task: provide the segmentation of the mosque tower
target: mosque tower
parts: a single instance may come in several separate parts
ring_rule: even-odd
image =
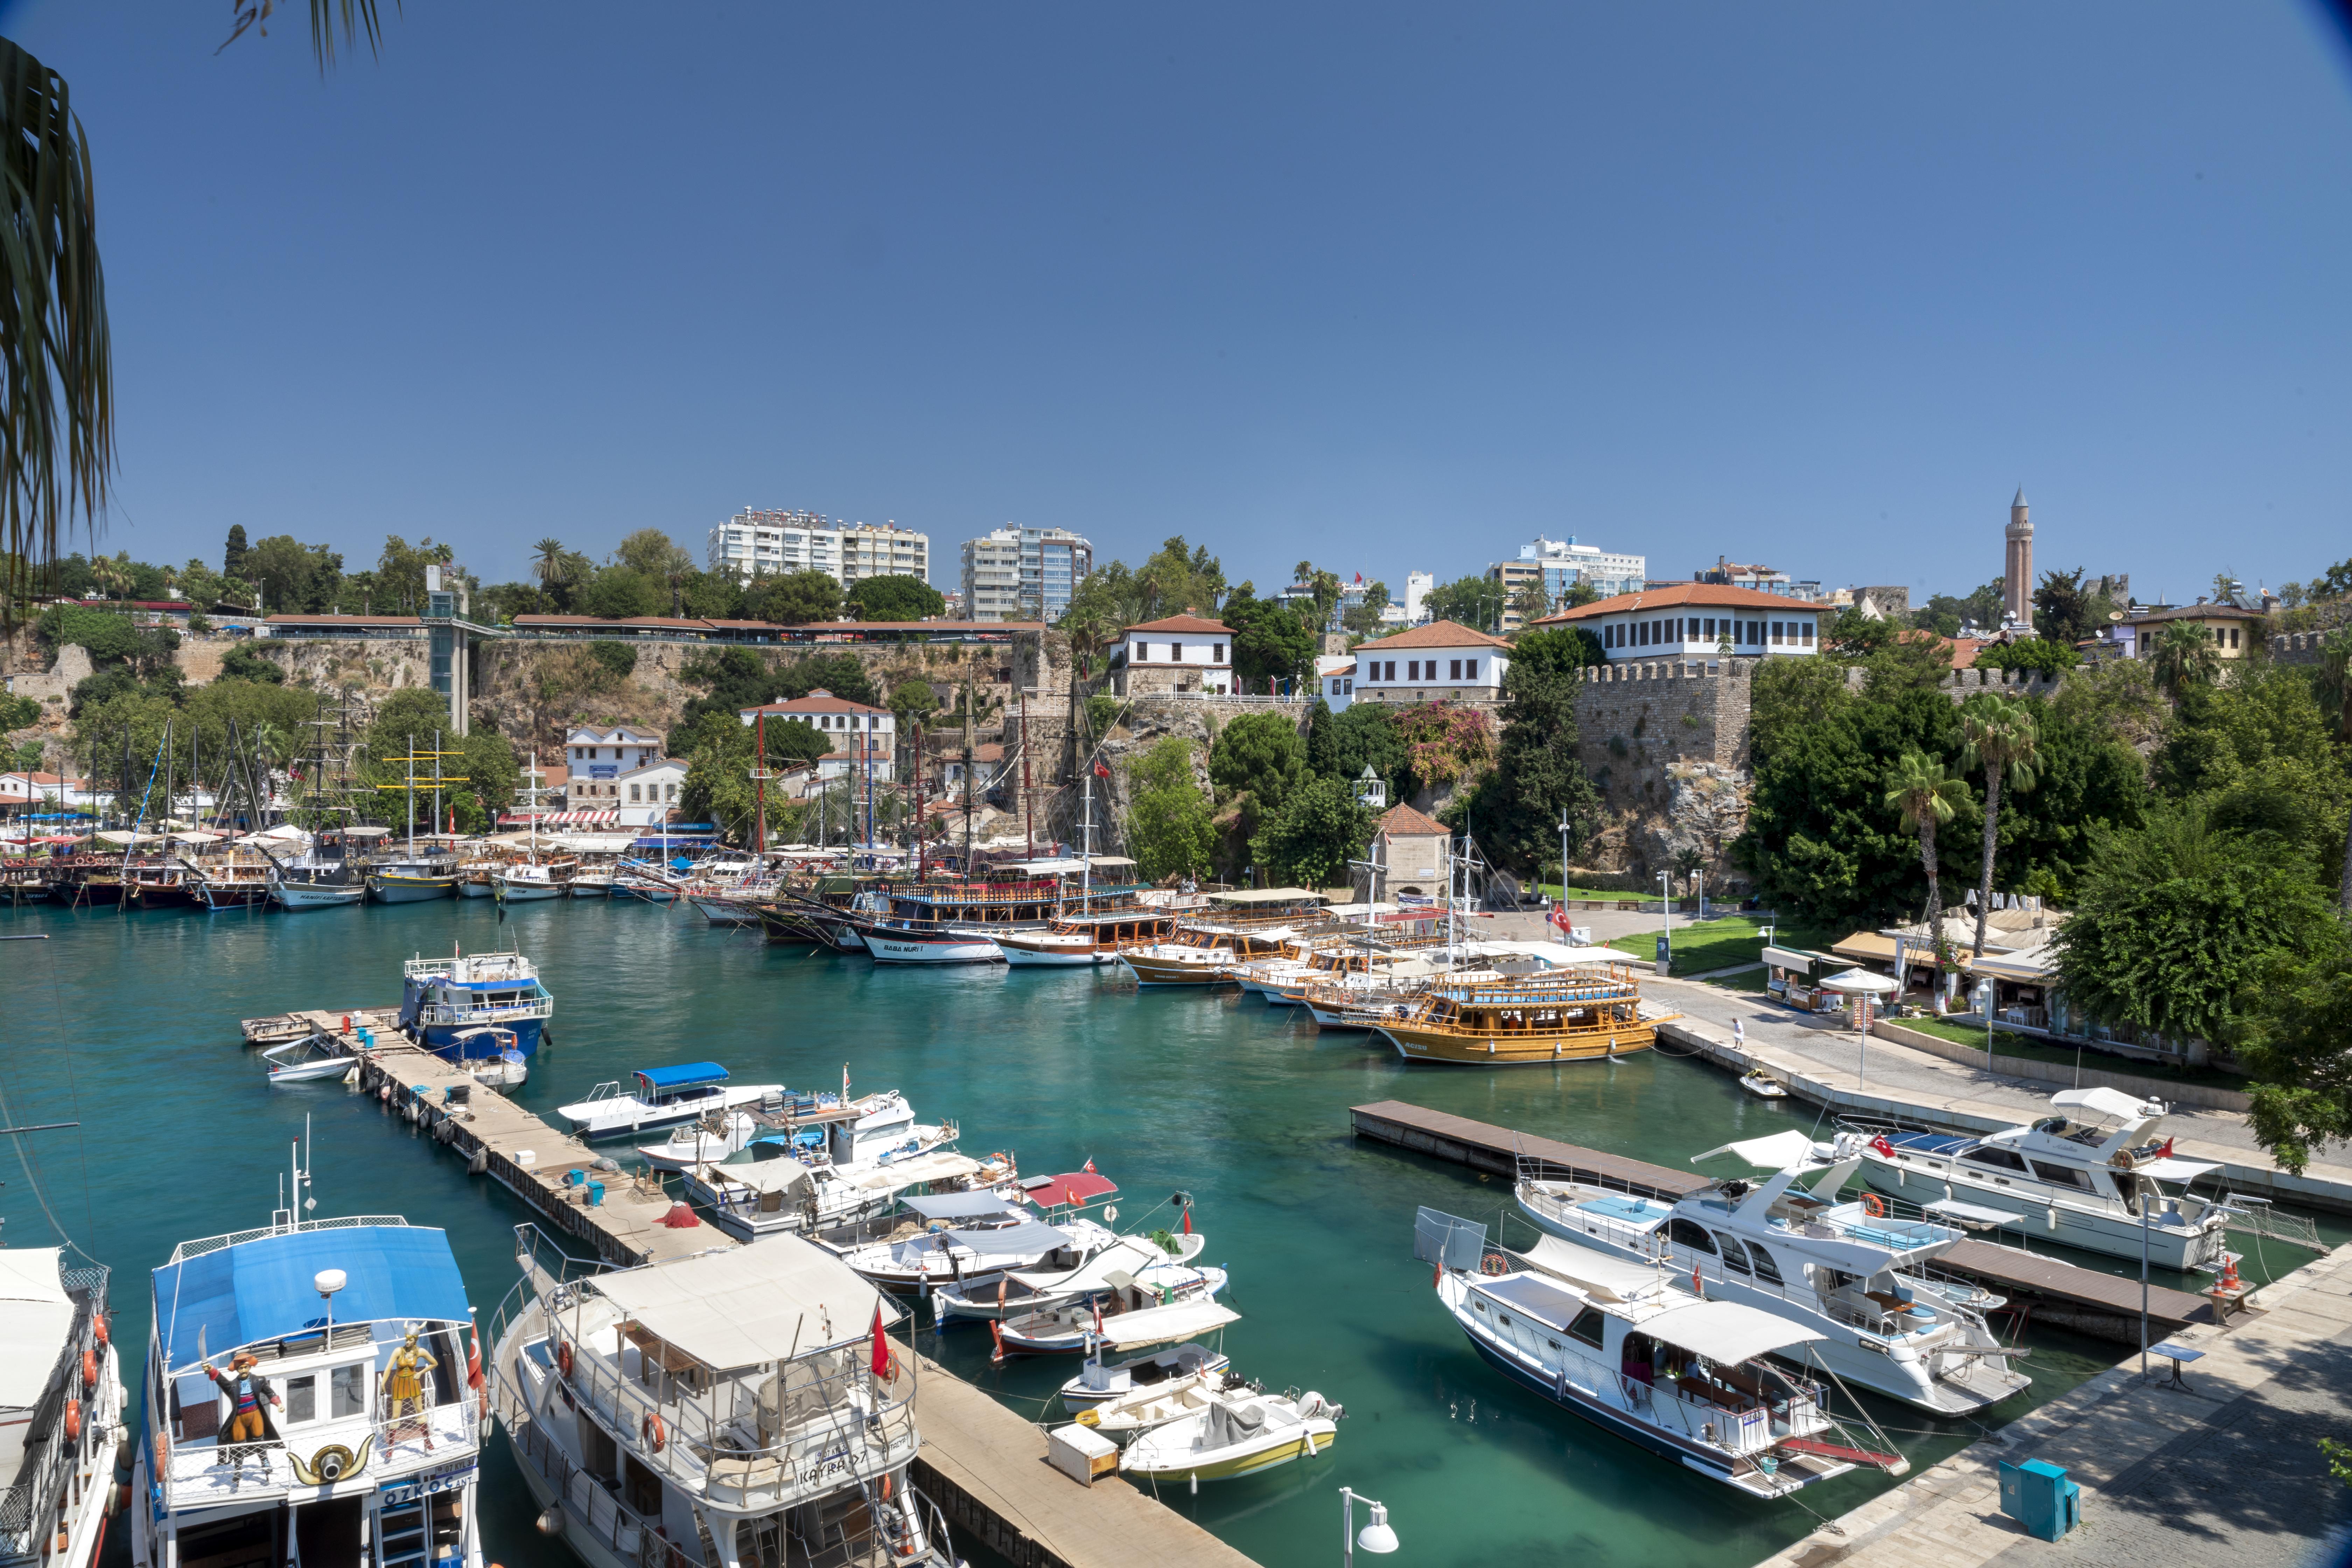
[[[2029,519],[2029,508],[2021,485],[2011,504],[2010,521],[2006,528],[2003,588],[2004,616],[2010,621],[2030,629],[2032,625],[2032,526]]]

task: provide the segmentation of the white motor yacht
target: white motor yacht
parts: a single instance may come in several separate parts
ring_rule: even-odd
[[[980,1161],[941,1149],[885,1163],[841,1166],[827,1163],[810,1163],[787,1156],[741,1163],[696,1165],[684,1173],[687,1198],[709,1207],[713,1224],[725,1234],[748,1243],[772,1236],[806,1234],[851,1223],[886,1211],[909,1189],[960,1190],[983,1177]]]
[[[638,1146],[635,1152],[656,1170],[681,1172],[698,1164],[719,1163],[748,1147],[764,1130],[761,1123],[747,1111],[709,1111],[693,1124],[674,1129],[665,1142]]]
[[[2279,1235],[2279,1217],[2227,1194],[2204,1197],[2189,1192],[2189,1184],[2221,1169],[2212,1163],[2179,1158],[2153,1131],[2169,1108],[2106,1088],[2065,1090],[2051,1096],[2052,1116],[1976,1138],[1920,1131],[1848,1131],[1841,1138],[1842,1150],[1859,1159],[1865,1181],[1883,1194],[1925,1206],[1950,1200],[2015,1215],[2019,1230],[2047,1240],[2137,1261],[2145,1253],[2153,1266],[2177,1270],[2220,1268],[2225,1261],[2226,1233],[2233,1225]]]
[[[862,1279],[896,1294],[927,1294],[931,1289],[988,1286],[1008,1270],[1075,1266],[1118,1239],[1113,1232],[1084,1217],[1050,1225],[990,1186],[971,1191],[900,1196],[898,1213],[860,1224],[814,1234],[812,1239],[842,1258]]]
[[[1635,1262],[1664,1264],[1678,1279],[1699,1280],[1709,1299],[1742,1302],[1813,1331],[1807,1354],[1844,1379],[1943,1415],[1967,1415],[2022,1391],[2032,1381],[2011,1367],[2009,1357],[2024,1353],[2002,1345],[1985,1320],[2002,1300],[1960,1280],[1935,1279],[1926,1265],[1966,1237],[1961,1227],[1869,1213],[1876,1201],[1841,1202],[1837,1194],[1858,1167],[1853,1158],[1834,1162],[1803,1132],[1792,1130],[1707,1151],[1693,1163],[1728,1156],[1769,1175],[1758,1182],[1736,1177],[1716,1182],[1671,1204],[1571,1182],[1546,1179],[1528,1163],[1515,1187],[1520,1210],[1549,1235]]]
[[[1166,1246],[1150,1237],[1124,1236],[1071,1267],[1054,1267],[1059,1259],[1047,1258],[1045,1267],[1032,1269],[1008,1269],[995,1275],[992,1282],[968,1282],[964,1287],[939,1287],[931,1294],[938,1321],[942,1324],[955,1319],[1003,1321],[1113,1290],[1112,1274],[1138,1275],[1159,1265],[1192,1263],[1205,1246],[1205,1236],[1193,1233],[1170,1237]]]
[[[1635,1444],[1758,1500],[1773,1500],[1870,1463],[1899,1476],[1909,1464],[1893,1452],[1865,1447],[1826,1413],[1823,1384],[1775,1368],[1768,1357],[1800,1355],[1822,1335],[1737,1301],[1703,1299],[1682,1287],[1664,1268],[1617,1258],[1547,1236],[1530,1254],[1511,1255],[1486,1247],[1485,1226],[1423,1208],[1417,1218],[1415,1257],[1436,1265],[1434,1290],[1478,1354],[1510,1381]]]
[[[528,1225],[518,1229],[524,1279],[493,1318],[495,1405],[545,1533],[559,1538],[590,1568],[637,1568],[684,1563],[725,1568],[801,1563],[956,1568],[944,1517],[913,1488],[908,1468],[918,1450],[915,1364],[883,1336],[902,1311],[827,1254],[791,1238],[620,1270],[561,1257]]]
[[[634,1074],[627,1089],[618,1080],[599,1083],[586,1099],[557,1109],[574,1132],[586,1139],[634,1135],[647,1130],[696,1121],[708,1113],[760,1106],[773,1099],[781,1102],[783,1085],[736,1085],[724,1067],[715,1062],[699,1062],[641,1070]]]
[[[1240,1478],[1328,1451],[1335,1441],[1341,1408],[1313,1391],[1274,1395],[1245,1387],[1207,1394],[1200,1412],[1179,1416],[1139,1435],[1120,1456],[1119,1469],[1154,1481],[1193,1482]]]

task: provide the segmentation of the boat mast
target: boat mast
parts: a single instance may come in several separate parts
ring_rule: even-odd
[[[1082,812],[1082,909],[1090,910],[1091,832],[1091,784],[1094,773],[1090,757],[1084,774],[1084,803]]]
[[[752,776],[755,786],[754,850],[757,857],[764,863],[764,783],[767,775],[764,764],[764,707],[755,717],[755,766]]]
[[[436,744],[434,752],[436,772],[434,785],[434,811],[435,820],[434,832],[436,836],[443,831],[442,816],[441,760],[442,732],[436,729],[434,735]]]
[[[410,746],[404,774],[407,855],[413,863],[415,856],[414,824],[415,793],[415,762],[414,737],[413,732],[408,736]]]

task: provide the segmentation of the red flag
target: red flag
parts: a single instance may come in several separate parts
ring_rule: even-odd
[[[1873,1152],[1885,1158],[1893,1158],[1895,1152],[1885,1135],[1881,1134],[1874,1138],[1868,1146]]]
[[[871,1373],[877,1380],[887,1381],[890,1378],[891,1357],[885,1336],[882,1316],[877,1302],[872,1324]]]
[[[1192,1234],[1189,1205],[1182,1212],[1182,1217],[1181,1229],[1183,1234],[1188,1236]]]
[[[1563,904],[1555,908],[1550,918],[1550,922],[1564,932],[1571,930],[1570,919]]]
[[[1107,780],[1111,776],[1110,772],[1106,764],[1098,761],[1094,764],[1094,771],[1097,776]]]
[[[1082,1170],[1085,1173],[1097,1173],[1095,1163],[1089,1157],[1083,1165]]]
[[[1700,1266],[1695,1261],[1692,1277],[1693,1292],[1704,1298],[1704,1282]]]
[[[2159,1159],[2168,1159],[2173,1157],[2174,1148],[2174,1140],[2168,1137],[2157,1151],[2156,1157]]]

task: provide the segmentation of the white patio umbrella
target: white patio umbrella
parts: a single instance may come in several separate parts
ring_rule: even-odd
[[[1891,978],[1874,973],[1857,967],[1820,982],[1821,988],[1853,994],[1881,995],[1895,994],[1902,988]]]

